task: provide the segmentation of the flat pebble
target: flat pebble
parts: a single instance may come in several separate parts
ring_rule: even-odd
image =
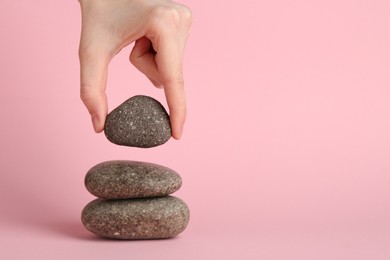
[[[172,238],[183,232],[187,225],[189,220],[189,208],[181,199],[171,196],[164,197],[131,199],[121,200],[109,200],[97,199],[86,205],[82,212],[81,220],[86,229],[97,235],[105,238],[130,240],[135,239],[153,239]]]
[[[151,163],[133,161],[118,160],[114,161],[109,161],[101,163],[95,166],[88,171],[85,177],[85,185],[88,191],[97,197],[105,199],[119,199],[145,197],[155,197],[168,195],[178,190],[181,186],[182,180],[178,173],[173,170],[163,166]]]
[[[112,111],[107,115],[104,131],[107,139],[113,143],[120,145],[133,147],[148,148],[161,145],[167,142],[171,136],[171,129],[169,116],[162,104],[153,98],[146,96],[139,95],[130,98]]]

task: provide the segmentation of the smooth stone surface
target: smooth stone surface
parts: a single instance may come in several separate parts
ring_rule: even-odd
[[[190,214],[188,206],[180,199],[172,196],[155,198],[145,198],[121,200],[107,200],[97,199],[86,205],[82,212],[81,220],[83,224],[88,230],[97,235],[102,237],[114,239],[153,239],[172,238],[184,231],[188,223]]]
[[[167,142],[171,136],[171,129],[169,116],[162,104],[153,98],[146,96],[139,95],[131,98],[126,101],[109,113],[106,119],[104,131],[107,138],[111,142],[119,145],[144,148],[148,148],[161,145]]]
[[[118,199],[144,197],[151,197],[164,196],[172,193],[176,191],[181,187],[182,181],[181,177],[175,171],[164,166],[151,163],[132,161],[116,160],[118,161],[109,161],[101,163],[95,166],[88,171],[85,177],[85,186],[90,193],[100,198],[107,199]]]

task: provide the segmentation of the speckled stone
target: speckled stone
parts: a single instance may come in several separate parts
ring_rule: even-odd
[[[162,104],[153,98],[146,96],[139,95],[130,98],[112,111],[107,115],[104,131],[107,138],[111,142],[119,145],[144,148],[148,148],[161,145],[167,142],[171,136],[171,129],[169,116]]]
[[[107,238],[118,239],[154,239],[171,238],[176,236],[180,233],[184,231],[188,223],[190,214],[188,206],[180,199],[173,196],[168,196],[164,197],[131,199],[121,200],[109,200],[97,199],[86,205],[82,212],[81,220],[86,229],[99,236]]]
[[[155,197],[168,195],[178,190],[181,186],[182,180],[178,173],[173,170],[163,166],[151,163],[132,161],[117,160],[115,161],[109,161],[101,163],[95,166],[88,171],[85,177],[85,186],[90,193],[100,198],[107,199],[119,199],[145,197]]]

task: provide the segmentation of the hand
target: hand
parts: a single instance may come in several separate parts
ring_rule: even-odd
[[[176,139],[180,139],[186,115],[186,106],[183,77],[182,61],[187,37],[191,23],[191,11],[186,7],[168,0],[79,0],[82,13],[82,28],[79,52],[81,75],[81,98],[90,113],[94,129],[97,133],[103,131],[107,110],[107,98],[105,92],[108,66],[113,57],[124,47],[135,41],[135,44],[130,55],[130,60],[132,64],[149,78],[153,85],[164,89],[170,113],[172,136]]]

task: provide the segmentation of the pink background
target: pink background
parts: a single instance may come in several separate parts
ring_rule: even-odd
[[[79,98],[79,69],[77,53],[80,28],[80,11],[77,1],[58,1],[2,0],[0,10],[1,56],[0,85],[1,126],[0,145],[0,259],[175,259],[390,259],[390,0],[326,0],[223,1],[189,0],[182,1],[193,9],[194,20],[185,58],[185,75],[188,100],[188,117],[182,141],[170,140],[166,145],[148,150],[120,147],[109,143],[104,136],[94,134],[88,115]],[[177,239],[154,241],[110,241],[98,239],[83,228],[80,221],[81,208],[93,198],[84,188],[83,181],[86,171],[97,163],[113,159],[123,159],[149,161],[173,168],[182,175],[184,183],[177,195],[186,201],[192,210],[189,227]],[[152,87],[145,77],[128,63],[129,47],[111,63],[108,84],[108,93],[110,110],[129,97],[138,94],[150,95],[165,103],[163,92]]]

